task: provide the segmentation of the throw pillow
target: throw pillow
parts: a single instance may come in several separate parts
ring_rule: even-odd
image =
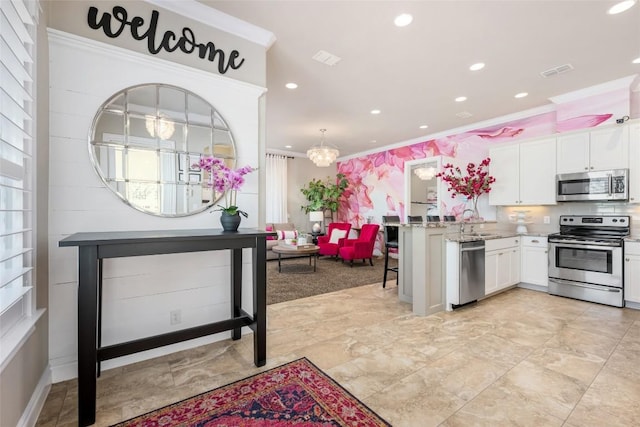
[[[330,236],[329,243],[334,244],[338,244],[339,240],[345,237],[347,233],[346,230],[334,229],[333,229]]]
[[[296,239],[297,237],[297,231],[293,230],[278,230],[278,240],[292,239]]]
[[[275,240],[278,238],[275,236],[268,236],[267,235],[266,240]],[[273,231],[273,226],[266,226],[265,229],[265,231]]]

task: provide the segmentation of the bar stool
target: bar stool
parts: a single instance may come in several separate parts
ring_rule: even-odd
[[[400,216],[384,216],[382,217],[384,228],[383,226],[385,249],[385,262],[384,269],[383,288],[386,288],[387,272],[389,271],[396,272],[397,282],[399,277],[399,267],[388,267],[389,257],[389,249],[392,248],[398,249],[399,245],[398,238],[398,226],[384,225],[384,224],[393,223],[400,224]]]

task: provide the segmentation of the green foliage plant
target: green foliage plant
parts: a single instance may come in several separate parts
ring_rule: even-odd
[[[332,182],[331,177],[327,177],[326,180],[313,179],[300,190],[306,198],[308,203],[300,208],[307,214],[313,211],[324,211],[328,210],[335,213],[338,209],[339,203],[339,199],[348,186],[348,182],[344,174],[338,173],[334,182]]]

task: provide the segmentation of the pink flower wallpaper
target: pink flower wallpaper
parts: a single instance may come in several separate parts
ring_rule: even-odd
[[[626,94],[620,91],[591,97],[558,106],[553,111],[497,125],[465,132],[363,156],[338,163],[338,172],[344,174],[351,184],[340,203],[337,220],[350,222],[355,228],[367,222],[367,217],[372,217],[374,222],[381,222],[383,215],[396,215],[405,218],[404,193],[404,165],[406,161],[438,156],[444,156],[457,159],[459,164],[478,162],[487,157],[490,144],[498,142],[515,141],[535,137],[539,137],[555,133],[597,126],[615,117],[629,114],[630,104],[630,95],[627,89]],[[444,196],[441,202],[441,211],[445,214],[460,217],[466,206],[464,199]]]

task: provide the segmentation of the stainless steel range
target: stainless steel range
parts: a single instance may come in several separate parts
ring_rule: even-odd
[[[623,239],[630,234],[630,216],[594,216],[562,215],[560,219],[560,232],[548,236],[549,248],[549,293],[552,294],[620,307],[624,305],[623,292]]]

